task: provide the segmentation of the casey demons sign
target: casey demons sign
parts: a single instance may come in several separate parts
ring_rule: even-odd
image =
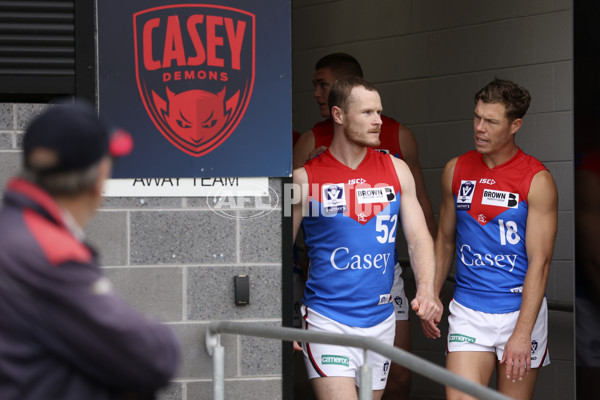
[[[127,129],[134,138],[134,150],[129,156],[121,158],[114,166],[113,178],[285,177],[291,175],[291,0],[208,0],[196,3],[179,0],[103,0],[97,2],[98,38],[98,106],[100,114],[109,124]]]
[[[233,132],[243,117],[252,94],[255,75],[255,15],[235,8],[210,5],[174,5],[147,9],[134,14],[134,37],[136,53],[136,75],[139,92],[148,114],[156,127],[175,147],[192,156],[199,157],[212,151],[223,143]]]

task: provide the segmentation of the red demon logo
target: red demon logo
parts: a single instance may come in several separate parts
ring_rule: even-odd
[[[134,27],[136,54],[136,74],[141,97],[148,113],[158,130],[176,147],[188,154],[197,157],[204,155],[216,149],[234,132],[246,110],[254,85],[255,23],[254,15],[237,9],[212,5],[183,5],[158,7],[134,14]]]

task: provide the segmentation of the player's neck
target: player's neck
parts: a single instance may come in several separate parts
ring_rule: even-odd
[[[343,134],[339,135],[334,135],[329,151],[338,161],[352,169],[356,169],[364,159],[367,153],[367,147],[354,143],[346,139]]]
[[[483,162],[491,169],[505,163],[514,157],[517,153],[519,149],[517,145],[513,143],[512,145],[505,148],[501,151],[497,151],[492,153],[487,153],[483,154]]]

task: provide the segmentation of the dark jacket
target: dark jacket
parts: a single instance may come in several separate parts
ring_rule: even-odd
[[[64,224],[61,211],[53,199],[39,188],[23,180],[15,179],[9,183],[0,214],[0,400],[71,400],[140,399],[152,398],[157,389],[167,384],[176,371],[178,360],[178,346],[176,338],[168,327],[144,318],[110,290],[110,284],[101,273],[95,251],[75,238]]]

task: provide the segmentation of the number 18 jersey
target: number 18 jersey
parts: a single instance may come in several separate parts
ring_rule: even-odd
[[[391,293],[394,276],[395,258],[395,242],[401,191],[400,184],[391,157],[368,148],[365,158],[355,170],[341,163],[327,150],[305,164],[309,185],[308,215],[304,215],[302,224],[310,262],[309,273],[303,300],[305,305],[328,318],[349,326],[360,327],[369,327],[379,324],[394,312]]]
[[[475,151],[470,151],[459,157],[455,167],[452,186],[456,209],[456,282],[454,299],[463,305],[476,310],[491,313],[504,313],[520,310],[523,284],[528,265],[525,240],[528,209],[527,197],[533,177],[539,172],[546,169],[542,163],[519,149],[516,155],[507,162],[490,169],[484,162],[481,154]]]

